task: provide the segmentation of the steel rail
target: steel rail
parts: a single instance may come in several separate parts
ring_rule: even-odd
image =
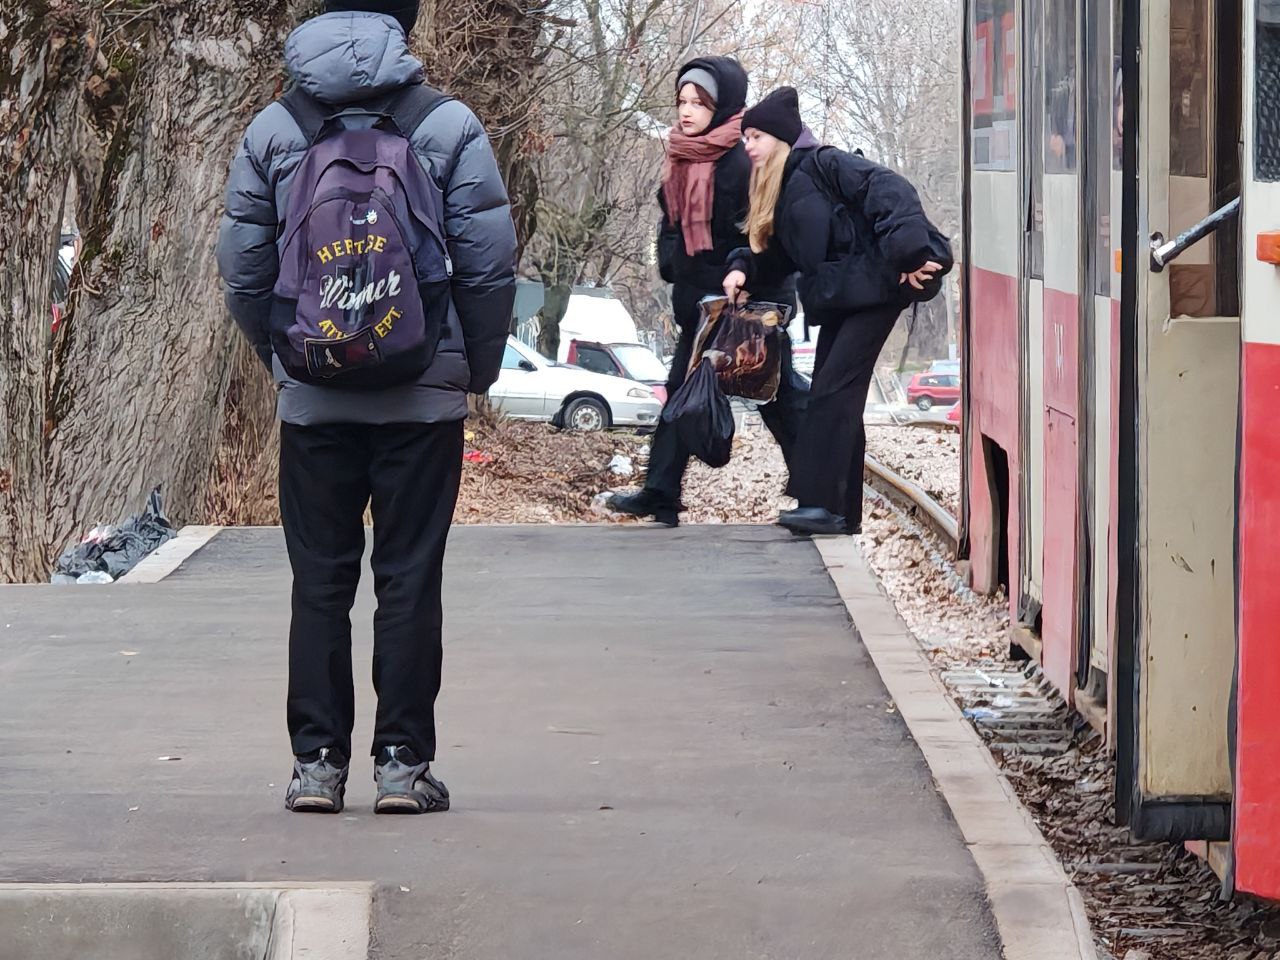
[[[918,484],[904,478],[868,454],[865,458],[864,480],[876,491],[893,501],[939,536],[949,547],[954,558],[958,547],[959,529],[957,520],[939,504]]]

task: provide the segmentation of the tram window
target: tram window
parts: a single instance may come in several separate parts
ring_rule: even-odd
[[[1120,8],[1105,4],[1089,4],[1086,9],[1088,62],[1084,74],[1089,107],[1084,118],[1087,128],[1088,169],[1085,178],[1087,222],[1093,226],[1094,250],[1088,264],[1093,290],[1099,296],[1110,296],[1113,269],[1112,246],[1113,201],[1111,173],[1114,159],[1116,134],[1115,79],[1118,75],[1118,63],[1113,51],[1113,19],[1121,15]]]
[[[1113,31],[1113,76],[1111,112],[1112,166],[1115,171],[1123,171],[1123,149],[1124,115],[1122,54],[1123,46],[1123,0],[1115,0],[1112,23]]]
[[[972,44],[971,94],[973,165],[975,169],[1010,171],[1015,168],[1016,66],[1016,36],[1013,0],[974,0],[969,28]]]
[[[1259,0],[1258,9],[1256,47],[1256,138],[1255,177],[1262,181],[1280,181],[1280,0]]]
[[[1043,9],[1045,0],[1024,0],[1024,16],[1025,86],[1023,92],[1024,102],[1032,106],[1023,112],[1024,122],[1023,140],[1026,159],[1024,172],[1027,203],[1025,231],[1026,267],[1029,278],[1042,280],[1044,276],[1044,151],[1040,149],[1044,136],[1044,117],[1039,105],[1044,101],[1044,24]]]
[[[1173,234],[1192,226],[1239,193],[1240,103],[1242,99],[1239,67],[1235,55],[1241,47],[1242,0],[1183,0],[1170,5],[1169,36],[1169,209],[1167,232]],[[1238,239],[1229,231],[1225,231],[1191,249],[1167,270],[1172,317],[1236,316],[1238,312],[1239,272]]]
[[[1208,159],[1210,145],[1208,99],[1210,31],[1207,0],[1190,0],[1170,5],[1170,173],[1174,176],[1203,178],[1209,176]]]
[[[1046,125],[1045,164],[1046,173],[1071,173],[1077,169],[1077,29],[1078,21],[1076,0],[1047,0],[1045,7],[1045,106]]]

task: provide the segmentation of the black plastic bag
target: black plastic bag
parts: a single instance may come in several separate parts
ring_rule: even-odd
[[[663,408],[662,417],[676,432],[682,443],[690,453],[714,469],[729,463],[735,427],[731,406],[720,386],[716,371],[710,363],[700,363]]]
[[[164,514],[160,488],[156,488],[149,496],[147,506],[143,513],[131,516],[117,527],[95,527],[82,541],[67,548],[57,562],[52,580],[56,583],[85,582],[103,582],[102,575],[118,580],[158,547],[176,536],[176,532]]]

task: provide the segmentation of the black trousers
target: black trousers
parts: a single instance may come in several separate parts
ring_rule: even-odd
[[[855,314],[838,321],[822,325],[815,353],[815,371],[809,398],[808,411],[793,455],[788,493],[796,498],[800,507],[824,507],[832,513],[843,516],[855,528],[860,526],[862,511],[863,469],[866,441],[863,419],[865,405],[877,360],[901,312],[897,306]]]
[[[790,340],[784,337],[779,390],[775,400],[758,408],[761,418],[778,443],[789,468],[808,400],[808,386],[794,371]],[[679,503],[683,477],[691,455],[679,439],[674,429],[660,419],[651,441],[649,463],[646,478],[646,489],[673,504]],[[683,385],[692,353],[699,319],[696,296],[683,296],[677,291],[675,298],[676,319],[681,330],[666,387],[669,398]],[[762,295],[761,300],[774,299]]]
[[[306,755],[328,746],[350,759],[354,712],[350,612],[355,599],[365,547],[364,512],[370,505],[373,518],[372,568],[378,607],[374,619],[373,681],[378,700],[372,754],[387,746],[408,746],[425,762],[434,758],[436,742],[434,707],[441,683],[442,639],[441,586],[444,550],[458,494],[463,448],[463,423],[459,421],[433,424],[282,426],[280,490],[283,525],[293,574],[287,717],[294,755]]]

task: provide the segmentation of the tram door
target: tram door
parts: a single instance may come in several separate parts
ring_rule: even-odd
[[[1117,678],[1119,697],[1132,703],[1118,732],[1120,811],[1140,838],[1223,840],[1227,838],[1232,787],[1228,738],[1228,716],[1235,655],[1235,496],[1240,347],[1239,222],[1232,221],[1161,268],[1139,244],[1125,250],[1136,273],[1136,418],[1129,441],[1136,445],[1136,490],[1121,493],[1136,498],[1136,608],[1129,637],[1121,641],[1126,667]],[[1141,43],[1136,182],[1138,209],[1137,237],[1173,237],[1201,222],[1240,194],[1242,0],[1144,0],[1138,7]]]
[[[1273,546],[1280,531],[1280,437],[1275,428],[1277,389],[1280,385],[1280,213],[1280,0],[1254,0],[1245,7],[1244,164],[1241,242],[1243,349],[1239,498],[1239,651],[1235,725],[1232,857],[1236,890],[1280,900],[1280,661],[1275,640],[1280,614],[1280,555]]]
[[[1075,679],[1077,703],[1106,712],[1113,647],[1118,489],[1118,438],[1115,431],[1118,400],[1120,313],[1120,232],[1123,174],[1121,93],[1122,0],[1083,0],[1081,67],[1083,112],[1081,128],[1080,337],[1080,392],[1079,527],[1080,579]]]
[[[1027,0],[1021,5],[1019,35],[1021,39],[1020,144],[1020,205],[1023,228],[1020,261],[1021,335],[1020,339],[1021,425],[1020,515],[1021,519],[1019,621],[1039,631],[1043,603],[1044,553],[1044,395],[1042,374],[1044,350],[1044,172],[1043,148],[1044,56],[1044,0]]]
[[[1081,110],[1079,22],[1082,0],[1031,0],[1024,4],[1024,92],[1022,169],[1026,207],[1023,261],[1024,331],[1024,489],[1024,578],[1027,601],[1019,614],[1025,623],[1039,622],[1042,667],[1053,685],[1068,695],[1075,689],[1072,673],[1076,657],[1080,578],[1079,525],[1079,471],[1080,437],[1079,354],[1081,279]]]

